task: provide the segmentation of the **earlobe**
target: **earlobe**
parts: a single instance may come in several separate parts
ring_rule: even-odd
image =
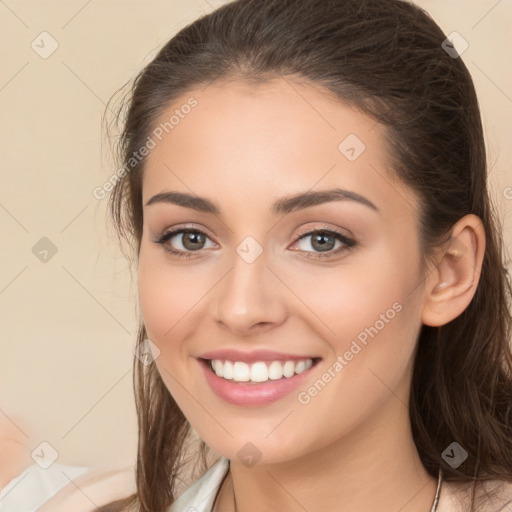
[[[480,218],[473,214],[469,214],[458,220],[453,227],[451,233],[451,240],[438,256],[437,263],[426,282],[424,304],[422,314],[422,321],[425,325],[440,326],[449,322],[461,314],[467,307],[473,298],[479,281],[485,249],[485,231]]]

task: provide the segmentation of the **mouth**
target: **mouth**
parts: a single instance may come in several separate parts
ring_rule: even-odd
[[[218,377],[234,383],[243,383],[251,385],[290,379],[305,372],[317,364],[322,359],[319,357],[301,359],[287,360],[257,361],[253,363],[249,363],[242,361],[235,361],[224,359],[208,359],[200,358],[201,363],[206,365],[208,369]]]
[[[204,375],[206,383],[217,397],[230,404],[243,407],[252,407],[265,406],[287,397],[305,383],[311,373],[322,360],[319,356],[311,358],[298,358],[282,360],[256,361],[251,363],[221,359],[196,358]]]

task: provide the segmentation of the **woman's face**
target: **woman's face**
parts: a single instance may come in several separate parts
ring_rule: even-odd
[[[390,176],[381,127],[368,117],[328,97],[317,88],[282,78],[257,86],[234,81],[191,91],[165,111],[156,124],[162,124],[148,157],[143,180],[144,223],[138,271],[139,298],[148,337],[160,352],[155,351],[157,367],[168,389],[197,433],[217,452],[231,459],[247,457],[269,463],[289,460],[325,448],[382,424],[391,425],[405,418],[416,339],[421,325],[423,294],[418,237],[418,199],[411,189]],[[221,360],[216,364],[220,377],[210,367],[208,359]],[[184,229],[192,231],[169,236],[165,234]]]

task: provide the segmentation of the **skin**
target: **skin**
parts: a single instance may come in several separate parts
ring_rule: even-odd
[[[61,489],[38,509],[39,512],[90,512],[91,508],[91,502],[98,506],[103,505],[114,499],[120,499],[134,492],[136,488],[132,466],[122,468],[113,466],[92,468],[72,481]],[[31,452],[40,441],[34,442],[33,439],[40,439],[40,433],[24,418],[9,414],[9,416],[0,415],[0,490],[8,485],[13,478],[18,478],[28,468],[35,465],[31,456]],[[12,489],[23,487],[23,479]]]
[[[26,421],[22,418],[3,415],[0,415],[0,452],[2,456],[0,467],[0,489],[6,486],[13,479],[22,473],[28,467],[34,463],[30,455],[30,447],[28,442],[29,434],[28,436],[29,428]]]
[[[407,407],[416,342],[422,324],[443,325],[460,314],[468,306],[477,286],[486,241],[481,221],[473,215],[464,216],[452,229],[456,242],[437,253],[424,278],[418,236],[419,199],[411,188],[391,177],[382,127],[370,118],[329,97],[316,86],[297,80],[279,78],[258,86],[233,80],[190,91],[163,113],[159,121],[165,120],[192,95],[199,103],[148,155],[143,182],[143,205],[156,194],[168,191],[188,192],[211,199],[219,205],[222,214],[214,215],[171,204],[157,203],[144,207],[144,226],[138,266],[139,299],[148,337],[161,351],[155,361],[164,382],[195,430],[214,451],[231,459],[231,476],[224,481],[214,510],[234,511],[231,483],[235,483],[237,512],[339,510],[339,503],[352,512],[374,511],[429,512],[438,482],[424,470],[412,438]],[[296,391],[269,406],[241,407],[224,402],[209,388],[196,358],[208,350],[232,347],[242,350],[269,349],[322,358],[299,391],[307,390],[351,345],[352,341],[397,302],[403,307],[308,404],[299,403]],[[324,190],[336,187],[359,193],[377,206],[378,211],[351,200],[331,202],[277,216],[269,214],[270,203],[281,197],[311,190]],[[189,259],[172,256],[153,238],[185,224],[208,234],[204,246]],[[317,228],[338,230],[358,243],[354,248],[335,255],[340,241],[323,261],[306,257],[321,252],[304,233]],[[355,161],[349,161],[338,149],[339,144],[352,132],[367,146]],[[264,249],[260,256],[250,265],[236,253],[236,247],[249,235]],[[239,450],[250,441],[262,454],[258,462],[249,468],[238,457]],[[180,234],[166,243],[177,250],[192,251]],[[438,510],[456,510],[442,499]]]

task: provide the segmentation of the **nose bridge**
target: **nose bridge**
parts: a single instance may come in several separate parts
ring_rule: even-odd
[[[280,304],[276,288],[277,284],[275,278],[267,267],[268,262],[267,253],[261,244],[249,235],[236,247],[232,259],[232,267],[219,287],[216,319],[232,330],[241,333],[249,329],[254,325],[263,323],[267,324],[277,322],[284,309]]]

